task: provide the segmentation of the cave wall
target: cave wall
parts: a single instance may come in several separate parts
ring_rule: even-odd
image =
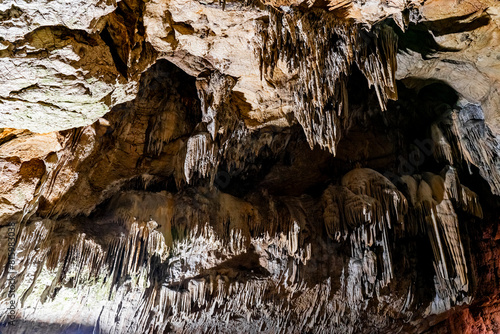
[[[216,2],[190,0],[97,2],[81,1],[81,6],[60,1],[34,3],[14,0],[0,4],[0,127],[0,238],[2,333],[212,333],[396,333],[495,333],[500,331],[498,307],[500,182],[498,91],[498,4],[491,2],[426,1],[422,2]]]

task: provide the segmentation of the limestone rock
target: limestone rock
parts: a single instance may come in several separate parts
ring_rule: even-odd
[[[498,333],[500,233],[498,228],[500,184],[498,3],[493,1],[252,1],[238,2],[202,0],[36,1],[7,0],[0,4],[0,239],[0,297],[2,333],[327,333]]]

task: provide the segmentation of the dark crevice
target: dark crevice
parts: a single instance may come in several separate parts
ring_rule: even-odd
[[[425,21],[425,25],[432,31],[435,36],[440,36],[449,34],[469,32],[480,28],[489,24],[492,18],[485,12],[480,12],[478,16],[478,12],[474,12],[466,15],[439,20],[431,21]]]
[[[117,50],[117,47],[114,42],[109,32],[107,27],[105,27],[100,34],[100,35],[102,39],[108,47],[117,70],[123,77],[127,79],[128,77],[127,70],[128,72],[128,67],[126,63],[121,58]]]
[[[458,51],[460,49],[444,47],[437,43],[434,37],[431,33],[429,27],[422,23],[415,24],[411,22],[404,33],[392,19],[386,21],[387,24],[392,27],[398,38],[398,50],[407,52],[409,50],[414,51],[421,54],[424,60],[430,59],[438,52],[453,52]]]

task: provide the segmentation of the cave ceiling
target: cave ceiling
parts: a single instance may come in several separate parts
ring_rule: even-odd
[[[353,0],[147,0],[2,0],[0,8],[0,333],[361,333],[500,333],[500,2],[485,0]]]

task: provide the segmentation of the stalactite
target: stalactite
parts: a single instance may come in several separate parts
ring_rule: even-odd
[[[449,116],[450,122],[444,122],[444,132],[450,143],[455,143],[454,147],[458,148],[453,153],[457,160],[464,159],[467,163],[472,164],[478,167],[480,175],[489,183],[492,193],[496,195],[500,195],[500,158],[497,153],[497,149],[500,145],[499,141],[485,122],[483,111],[480,105],[473,104],[466,101],[459,100],[457,107]]]
[[[335,187],[331,186],[323,193],[324,212],[323,216],[327,232],[330,237],[338,241],[349,236],[351,244],[350,277],[355,276],[354,271],[358,270],[360,276],[354,281],[348,281],[358,289],[363,286],[364,290],[359,292],[351,291],[350,293],[358,302],[366,296],[373,296],[374,291],[388,285],[393,277],[393,266],[391,256],[392,247],[389,239],[388,232],[395,223],[402,224],[408,209],[406,199],[389,180],[375,171],[368,169],[355,169],[343,176],[341,181],[342,185]],[[379,246],[383,252],[378,256],[372,251]],[[379,278],[377,278],[377,266],[383,268]]]
[[[302,127],[311,147],[317,144],[335,154],[337,144],[343,132],[349,125],[347,89],[347,82],[353,64],[357,64],[368,80],[370,86],[374,86],[382,109],[384,110],[388,99],[395,99],[397,95],[395,82],[397,37],[390,27],[375,28],[373,40],[366,42],[367,34],[361,26],[340,20],[333,15],[326,15],[318,10],[312,10],[305,14],[297,10],[286,14],[271,8],[269,16],[269,25],[260,25],[258,42],[261,62],[261,76],[272,83],[278,62],[284,63],[296,79],[286,82],[285,86],[292,92],[295,104],[294,113],[296,119]],[[374,49],[370,47],[370,42],[376,45]]]
[[[193,177],[195,172],[199,173],[200,177],[206,177],[212,170],[217,161],[215,149],[211,138],[208,133],[201,133],[191,137],[190,137],[187,143],[187,151],[184,166],[184,172],[186,180],[189,183]]]
[[[199,76],[196,83],[198,92],[198,96],[201,102],[202,118],[202,122],[205,123],[208,131],[211,135],[214,142],[218,136],[227,136],[227,133],[233,130],[236,119],[232,113],[230,101],[232,89],[236,83],[235,79],[218,71],[214,71],[205,76]]]
[[[453,166],[453,155],[452,150],[450,145],[437,124],[433,124],[431,127],[431,137],[434,143],[434,147],[433,154],[435,158],[439,161],[444,161]]]
[[[460,209],[473,216],[482,218],[482,210],[477,199],[477,195],[460,184],[456,171],[451,167],[447,167],[442,171],[441,176],[430,173],[424,173],[424,175],[406,176],[402,179],[405,183],[412,199],[412,209],[416,211],[411,217],[416,220],[409,221],[409,224],[418,224],[420,220],[426,222],[425,228],[432,246],[434,257],[434,264],[436,275],[435,280],[437,295],[429,310],[430,313],[438,313],[448,309],[452,306],[468,301],[467,293],[469,289],[469,273],[457,215],[455,210]]]
[[[289,136],[274,138],[272,134],[264,134],[258,137],[258,141],[243,121],[238,118],[238,109],[237,104],[232,98],[232,89],[236,82],[234,78],[216,70],[198,78],[196,83],[202,111],[202,119],[193,135],[187,140],[187,151],[183,168],[186,182],[190,183],[196,172],[200,178],[209,177],[212,185],[219,166],[223,161],[227,163],[228,172],[238,170],[247,163],[253,161],[265,147],[271,148],[274,154],[284,149],[288,141]]]
[[[396,222],[402,223],[403,216],[406,214],[408,205],[406,199],[400,191],[385,177],[376,171],[369,169],[363,169],[355,169],[344,175],[341,181],[342,185],[358,195],[363,195],[371,197],[380,202],[382,211],[383,217],[393,216],[396,218]],[[391,226],[391,221],[388,219],[387,223]]]
[[[61,84],[69,90],[60,102],[66,105],[82,94],[95,96],[106,108],[88,114],[93,104],[85,102],[81,113],[70,113],[67,127],[101,117],[92,125],[51,134],[55,148],[30,160],[0,151],[0,183],[12,189],[0,193],[1,238],[15,225],[15,254],[0,253],[0,306],[7,306],[7,292],[16,291],[16,328],[8,327],[6,332],[81,331],[116,334],[159,333],[369,333],[433,332],[428,326],[467,309],[458,307],[484,295],[474,273],[486,273],[493,282],[496,268],[494,247],[500,235],[493,223],[498,198],[478,198],[491,195],[478,178],[488,181],[493,194],[500,194],[500,142],[486,122],[480,105],[463,100],[466,95],[492,109],[495,86],[483,94],[482,88],[448,81],[458,91],[442,94],[428,88],[446,86],[448,69],[470,70],[460,58],[478,59],[475,48],[481,43],[491,49],[491,39],[481,38],[499,10],[458,4],[456,18],[441,18],[444,11],[433,3],[418,12],[419,0],[328,1],[263,0],[273,8],[264,8],[261,3],[214,6],[213,1],[108,1],[103,16],[76,15],[68,22],[58,9],[64,1],[56,1],[43,13],[32,14],[36,5],[1,7],[0,22],[22,34],[0,42],[0,51],[7,75],[4,85],[17,88],[1,99],[20,107],[2,113],[11,122],[39,129],[40,113],[69,114],[59,105],[45,103]],[[384,177],[397,169],[405,154],[412,150],[408,159],[414,168],[411,175]],[[4,150],[12,136],[39,137],[29,133],[0,129],[0,149]],[[431,154],[422,149],[417,141],[429,125],[434,146]],[[395,102],[398,47],[399,51],[402,100]],[[462,29],[469,30],[460,50],[451,48]],[[12,61],[34,63],[33,72],[26,66],[15,72]],[[53,85],[43,84],[46,70],[57,74]],[[25,23],[35,23],[41,14],[42,26],[25,29]],[[27,114],[22,107],[33,104],[41,108]],[[486,67],[490,52],[473,67]],[[5,271],[7,260],[16,264],[13,273]],[[436,35],[448,48],[437,46],[432,39]],[[488,109],[488,124],[495,124],[494,115]],[[18,192],[29,197],[11,202]],[[471,177],[462,177],[463,169],[467,164]],[[34,176],[35,163],[44,171]],[[129,82],[110,86],[108,80]],[[438,113],[445,118],[431,125]],[[75,84],[71,74],[84,77]],[[220,173],[228,179],[220,184]],[[426,160],[432,153],[436,161]]]
[[[366,169],[355,169],[342,178],[342,187],[330,186],[324,193],[322,199],[324,210],[323,216],[327,233],[333,239],[340,241],[350,235],[352,257],[350,266],[358,268],[362,275],[358,278],[360,286],[364,286],[364,293],[371,295],[377,286],[381,288],[389,284],[393,276],[391,253],[392,248],[388,232],[395,223],[408,225],[406,229],[413,235],[424,232],[428,234],[434,251],[437,289],[439,297],[447,308],[462,302],[458,297],[468,291],[469,277],[455,207],[459,208],[472,215],[482,218],[482,211],[476,196],[470,189],[460,185],[456,171],[449,167],[443,171],[444,177],[430,173],[412,177],[408,175],[401,178],[407,187],[410,206],[401,192],[386,178],[374,171]],[[375,281],[376,263],[380,263],[382,269],[381,278]],[[370,248],[377,246],[383,250],[380,257],[375,256]]]
[[[327,235],[338,242],[346,242],[350,248],[349,261],[345,263],[340,277],[328,276],[308,282],[305,272],[320,248],[304,236],[315,224],[305,209],[314,202],[307,198],[282,198],[265,195],[259,205],[225,194],[205,189],[192,198],[188,191],[170,195],[164,192],[145,194],[138,191],[128,191],[111,198],[106,209],[113,219],[105,218],[95,226],[113,224],[120,227],[122,234],[98,238],[95,231],[84,229],[85,223],[70,234],[59,234],[59,227],[66,222],[41,221],[25,226],[19,249],[24,249],[23,266],[41,273],[48,270],[53,272],[51,283],[42,296],[47,303],[56,298],[61,286],[81,287],[91,280],[104,291],[104,295],[127,303],[128,298],[134,301],[128,310],[107,310],[100,318],[103,326],[117,312],[127,312],[140,320],[126,328],[120,323],[106,328],[111,333],[143,332],[152,329],[165,331],[168,326],[210,326],[229,322],[231,318],[260,319],[263,325],[289,332],[311,331],[319,334],[332,328],[341,331],[351,328],[361,313],[366,311],[371,300],[379,297],[382,289],[394,283],[393,244],[399,236],[394,232],[399,226],[417,224],[414,218],[423,220],[434,251],[437,297],[428,312],[449,308],[466,300],[469,283],[469,269],[465,260],[455,207],[477,216],[482,214],[476,194],[461,185],[453,168],[443,170],[442,176],[429,173],[401,178],[407,185],[408,200],[388,179],[371,169],[355,169],[343,176],[339,185],[328,187],[315,207],[321,212]],[[397,307],[407,310],[412,298],[410,291]],[[23,285],[23,297],[26,301],[34,292]],[[217,202],[217,211],[208,209]],[[287,298],[275,298],[273,293]],[[274,314],[288,314],[286,318]]]
[[[393,30],[385,25],[380,28],[375,30],[376,36],[373,41],[375,48],[373,52],[368,52],[369,46],[359,48],[356,54],[356,63],[367,79],[370,86],[373,86],[376,92],[380,107],[385,111],[388,99],[397,100],[397,91],[395,75],[397,68],[396,53],[397,55],[397,37]]]

